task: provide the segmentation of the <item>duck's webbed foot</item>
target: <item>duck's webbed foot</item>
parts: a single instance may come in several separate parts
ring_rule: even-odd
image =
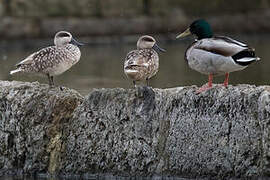
[[[208,83],[204,85],[195,92],[198,93],[198,94],[208,90],[212,88],[213,75],[211,74],[209,74],[208,79]]]
[[[210,88],[210,85],[209,87],[207,83],[206,85],[204,85],[197,90],[196,91],[197,94],[201,93],[208,90],[212,88],[212,85]]]

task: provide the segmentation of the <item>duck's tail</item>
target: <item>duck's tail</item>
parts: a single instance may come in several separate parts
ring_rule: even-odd
[[[253,62],[261,60],[260,59],[260,58],[255,56],[255,50],[250,48],[251,49],[247,49],[240,52],[232,56],[232,57],[237,64],[241,65],[246,66]]]
[[[236,61],[240,63],[241,62],[249,62],[258,61],[261,59],[258,57],[244,57],[246,58],[237,59]]]
[[[12,75],[19,72],[22,72],[22,68],[21,70],[20,68],[15,70],[10,71],[10,75]]]

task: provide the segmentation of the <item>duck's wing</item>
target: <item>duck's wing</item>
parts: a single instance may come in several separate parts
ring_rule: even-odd
[[[244,47],[248,47],[248,45],[244,43],[233,39],[229,37],[223,36],[215,36],[214,39],[219,39],[227,42],[232,44],[236,44],[236,45]]]
[[[22,65],[31,64],[32,63],[36,53],[34,53],[30,55],[20,62],[15,65],[16,67],[20,67]]]
[[[34,63],[38,61],[41,63],[45,61],[49,61],[47,60],[54,58],[49,56],[51,56],[55,53],[53,53],[56,49],[56,47],[54,46],[49,46],[51,47],[47,47],[40,50],[30,55],[26,58],[17,64],[15,65],[18,67],[25,65],[29,65]]]
[[[149,65],[149,61],[152,59],[153,53],[151,50],[143,49],[145,50],[134,50],[128,53],[125,60],[124,66],[125,70],[126,68],[139,67],[146,67],[146,69]]]
[[[248,45],[225,36],[219,36],[217,37],[203,39],[197,42],[194,48],[206,51],[215,54],[225,57],[229,57],[232,58],[235,63],[245,66],[251,63],[260,59],[261,58],[256,57],[255,54],[255,50],[254,48],[250,48]]]
[[[232,39],[228,37],[222,36],[216,36],[218,37],[209,38],[200,40],[197,44],[196,42],[196,47],[194,48],[204,50],[212,53],[217,54],[228,57],[228,56],[232,56],[244,50],[251,49],[247,45],[243,43]]]

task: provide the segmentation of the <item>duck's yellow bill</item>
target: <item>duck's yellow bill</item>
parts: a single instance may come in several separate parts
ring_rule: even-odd
[[[191,35],[190,28],[186,29],[183,33],[180,34],[175,38],[179,39],[177,38],[182,38],[186,36]]]

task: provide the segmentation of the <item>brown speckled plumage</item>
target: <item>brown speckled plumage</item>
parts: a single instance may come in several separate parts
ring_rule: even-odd
[[[134,50],[128,53],[125,59],[124,66],[124,71],[128,78],[132,79],[135,85],[135,81],[142,81],[146,80],[147,81],[152,77],[158,72],[159,64],[159,57],[157,53],[153,48],[153,47],[156,43],[156,42],[153,37],[149,36],[141,36],[137,43],[137,50]]]
[[[36,73],[43,73],[53,75],[57,75],[62,74],[58,72],[60,71],[64,71],[65,69],[62,70],[58,69],[61,64],[66,64],[71,67],[73,65],[78,62],[80,55],[80,51],[78,47],[71,44],[65,45],[67,46],[57,48],[56,46],[53,46],[41,49],[41,50],[29,56],[30,58],[31,56],[31,61],[30,61],[26,63],[21,63],[17,64],[17,68],[20,68],[23,72]]]
[[[44,74],[48,76],[50,85],[53,85],[53,76],[61,74],[70,68],[79,61],[81,54],[80,50],[79,50],[78,46],[71,44],[74,41],[70,33],[63,31],[61,31],[56,34],[55,39],[55,46],[46,47],[32,54],[25,59],[21,62],[16,65],[17,69],[10,73],[13,74],[19,72],[36,73],[40,74]]]
[[[128,72],[128,70],[136,70],[139,72],[132,74],[134,73],[126,73],[128,77],[136,81],[140,81],[144,80],[149,79],[155,75],[158,71],[159,65],[159,58],[157,53],[152,49],[143,49],[141,50],[134,50],[128,53],[128,54],[126,58],[124,68],[125,72]]]

